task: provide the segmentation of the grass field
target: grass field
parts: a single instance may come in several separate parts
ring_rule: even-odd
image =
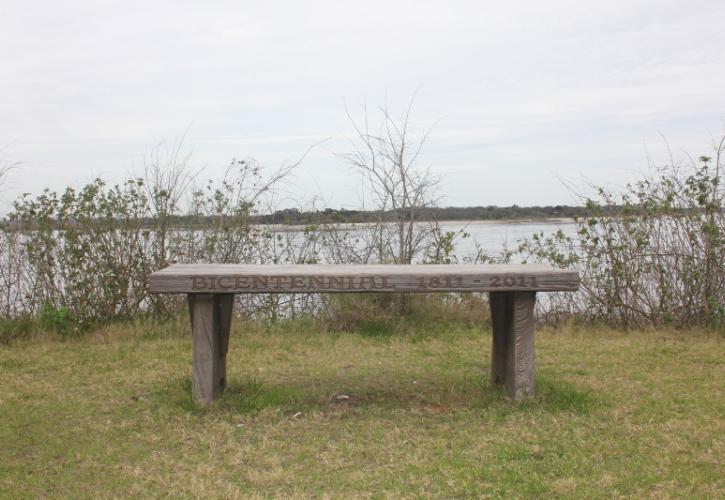
[[[609,496],[722,498],[725,494],[725,390],[725,349],[722,336],[697,332],[667,333],[624,333],[594,328],[537,332],[537,398],[516,406],[488,386],[491,333],[467,328],[442,328],[398,337],[316,332],[313,324],[298,323],[270,328],[237,324],[233,328],[229,357],[229,386],[223,398],[207,410],[197,407],[190,399],[190,343],[185,318],[174,322],[112,326],[79,339],[34,338],[0,346],[0,496],[5,498],[166,496],[179,497],[419,497],[592,497]]]

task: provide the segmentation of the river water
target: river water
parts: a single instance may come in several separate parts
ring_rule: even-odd
[[[516,250],[520,241],[533,235],[543,233],[545,237],[561,230],[565,235],[576,239],[576,225],[572,219],[547,219],[549,220],[525,221],[441,221],[439,225],[442,233],[452,232],[456,234],[454,254],[458,261],[462,261],[468,257],[474,257],[480,251],[489,256],[497,256],[505,249],[512,251]],[[277,233],[282,232],[294,235],[301,235],[303,226],[257,226]],[[361,235],[364,223],[342,224],[344,232],[355,234],[359,230]]]
[[[469,234],[468,238],[457,239],[455,254],[460,258],[476,253],[476,242],[488,255],[494,255],[500,253],[504,246],[511,250],[515,249],[519,241],[525,238],[530,238],[533,234],[542,233],[546,235],[553,234],[559,230],[572,238],[576,236],[576,227],[574,221],[570,219],[553,219],[542,221],[455,221],[441,222],[441,228],[443,232],[451,231],[455,232],[462,231]]]

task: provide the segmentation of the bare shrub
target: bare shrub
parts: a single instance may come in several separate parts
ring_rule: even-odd
[[[372,124],[367,107],[358,121],[348,111],[347,116],[355,131],[355,138],[351,141],[352,151],[342,156],[348,166],[361,176],[363,183],[360,208],[368,213],[368,222],[354,226],[343,224],[330,224],[323,227],[322,245],[330,262],[348,262],[361,264],[382,263],[404,264],[419,263],[449,263],[455,261],[454,246],[459,233],[442,234],[435,210],[441,200],[440,179],[420,163],[421,153],[430,133],[430,128],[418,136],[412,132],[411,121],[414,97],[400,116],[396,118],[387,104],[379,108],[379,122]],[[390,294],[374,299],[360,299],[376,303],[383,309],[391,306],[398,314],[411,312],[411,298],[405,294]],[[340,297],[327,298],[330,307],[340,309],[334,302]]]
[[[410,264],[430,245],[439,229],[432,209],[436,207],[440,199],[439,191],[440,179],[419,164],[420,154],[431,130],[426,131],[420,138],[414,138],[409,127],[413,104],[413,99],[398,120],[393,117],[388,106],[380,107],[381,121],[373,129],[366,108],[361,122],[356,121],[348,111],[348,117],[356,132],[356,140],[352,142],[353,151],[343,156],[347,163],[363,177],[362,209],[372,212],[373,222],[367,225],[361,234],[364,244],[359,247],[360,260],[366,263],[370,261],[382,263]]]

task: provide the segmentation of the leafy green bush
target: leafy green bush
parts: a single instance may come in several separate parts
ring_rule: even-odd
[[[49,304],[45,304],[40,310],[38,316],[38,321],[40,326],[44,331],[57,333],[64,336],[80,333],[82,330],[81,325],[74,321],[70,311],[64,307],[56,308]]]
[[[700,157],[700,164],[687,167],[668,166],[658,170],[652,175],[626,187],[625,191],[618,195],[601,188],[597,192],[597,197],[585,201],[589,216],[577,220],[577,238],[568,237],[561,231],[549,236],[538,234],[523,243],[519,249],[526,259],[547,262],[557,267],[578,269],[582,279],[582,292],[574,294],[558,294],[550,299],[548,312],[555,316],[563,312],[629,327],[669,324],[680,327],[701,323],[718,328],[725,323],[725,210],[723,192],[720,188],[721,142],[715,165],[709,157]]]
[[[293,262],[314,260],[309,255],[316,247],[304,243],[312,237],[303,234],[303,245],[267,228],[253,228],[248,221],[270,189],[284,174],[278,172],[265,179],[256,163],[236,160],[219,183],[209,181],[200,188],[191,186],[184,173],[172,166],[170,172],[157,171],[147,179],[131,179],[122,184],[111,186],[99,178],[79,189],[68,188],[61,193],[47,189],[37,196],[25,195],[16,201],[0,234],[0,311],[9,318],[24,314],[52,316],[49,325],[60,329],[66,315],[81,325],[131,318],[150,311],[157,315],[172,315],[184,305],[181,298],[167,295],[150,295],[147,288],[149,274],[174,262]],[[190,186],[188,205],[182,212],[179,190]],[[247,296],[246,301],[265,300]]]

